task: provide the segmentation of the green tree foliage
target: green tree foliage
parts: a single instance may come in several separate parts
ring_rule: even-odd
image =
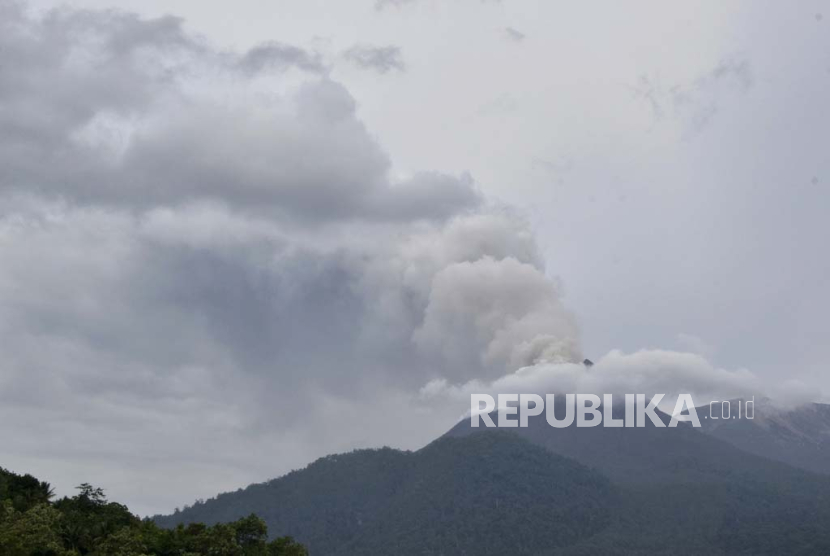
[[[139,519],[130,513],[126,507],[120,504],[107,501],[102,490],[85,483],[78,487],[79,494],[71,498],[67,497],[57,501],[54,505],[56,509],[60,511],[63,516],[61,531],[66,546],[82,555],[93,553],[99,541],[113,535],[124,528],[137,527]]]
[[[25,511],[39,504],[48,503],[53,496],[53,492],[49,483],[40,481],[34,477],[28,474],[24,475],[19,475],[0,468],[0,500],[9,500],[12,504],[14,508],[20,511]]]
[[[7,556],[308,556],[307,550],[288,536],[269,541],[266,523],[254,514],[230,523],[207,526],[198,523],[169,530],[161,529],[150,521],[142,521],[121,504],[108,501],[102,489],[85,483],[79,486],[77,495],[50,502],[52,491],[49,485],[29,475],[18,475],[0,468],[0,555]]]
[[[5,556],[61,556],[75,554],[65,548],[60,533],[62,514],[49,504],[38,504],[23,512],[16,510],[11,500],[6,498],[0,511],[0,552]]]
[[[142,556],[148,553],[147,543],[141,528],[125,526],[118,530],[97,541],[92,552],[92,556]]]

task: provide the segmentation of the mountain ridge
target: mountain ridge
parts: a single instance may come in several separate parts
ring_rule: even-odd
[[[764,400],[755,405],[753,419],[743,418],[723,419],[723,415],[737,415],[740,400],[722,402],[728,406],[715,406],[715,419],[708,418],[709,406],[697,407],[701,422],[701,432],[729,443],[743,451],[813,472],[830,475],[830,404],[811,403],[791,408],[779,408]]]
[[[436,554],[451,548],[458,553],[488,554],[491,547],[514,550],[518,554],[536,554],[544,548],[569,545],[608,526],[618,494],[607,478],[572,460],[551,453],[503,430],[493,435],[464,439],[443,438],[415,452],[403,452],[391,449],[365,450],[318,459],[303,470],[232,493],[226,493],[172,516],[155,516],[154,521],[165,528],[192,521],[218,523],[233,515],[257,512],[276,535],[287,531],[317,554],[410,554],[419,547],[432,547]]]
[[[468,420],[461,421],[447,433],[416,452],[404,452],[387,448],[323,457],[302,470],[200,504],[172,516],[155,516],[157,524],[167,527],[192,521],[227,521],[251,511],[261,515],[275,534],[290,534],[308,546],[312,554],[345,555],[503,554],[568,555],[597,554],[621,555],[658,554],[768,555],[830,553],[830,478],[740,450],[729,443],[683,423],[675,428],[553,428],[536,416],[525,429],[470,429]]]

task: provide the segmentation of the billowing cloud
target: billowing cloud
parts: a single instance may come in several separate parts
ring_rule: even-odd
[[[346,60],[362,69],[372,70],[381,74],[385,74],[391,71],[405,71],[406,66],[403,60],[402,53],[400,47],[394,46],[383,46],[383,47],[360,44],[352,46],[342,54]]]
[[[255,74],[265,71],[282,70],[293,67],[297,67],[303,70],[311,72],[324,72],[325,67],[319,54],[311,54],[300,48],[275,42],[271,42],[254,47],[244,54],[237,62],[239,68],[249,74]]]
[[[0,120],[7,131],[0,155],[4,167],[0,189],[20,193],[33,191],[82,202],[135,208],[210,199],[249,209],[313,219],[347,218],[392,219],[444,218],[480,203],[470,185],[446,176],[424,174],[399,184],[389,181],[389,160],[356,117],[354,100],[342,86],[321,75],[317,59],[297,48],[270,43],[238,55],[213,51],[186,35],[177,19],[143,20],[129,14],[57,11],[40,20],[27,19],[13,4],[5,21],[0,46],[4,76],[4,108]],[[289,66],[300,72],[299,78],[284,77],[292,85],[256,82],[258,74],[282,75]]]
[[[488,368],[501,375],[505,371],[541,361],[579,361],[578,334],[574,319],[563,307],[556,286],[531,264],[522,263],[512,257],[499,260],[486,256],[478,260],[461,262],[445,267],[435,275],[423,323],[415,335],[416,343],[428,351],[440,354],[451,364],[445,374],[452,377],[463,376],[466,368],[481,368],[480,374],[486,376]],[[477,359],[469,360],[469,355],[476,355]]]
[[[0,327],[4,364],[0,377],[1,421],[8,464],[39,472],[65,490],[82,479],[76,470],[88,468],[139,510],[164,510],[191,497],[277,474],[321,454],[388,438],[418,421],[417,392],[423,384],[443,376],[462,383],[479,376],[499,376],[520,364],[577,357],[576,325],[562,304],[556,283],[546,276],[530,228],[521,217],[484,199],[470,176],[423,172],[392,179],[388,157],[357,117],[355,101],[344,87],[330,78],[316,55],[286,44],[269,43],[240,54],[215,49],[185,32],[178,18],[144,19],[128,13],[61,10],[31,17],[20,4],[2,2],[0,53],[0,123],[5,131],[0,139]],[[130,488],[146,465],[165,467],[165,477],[193,473],[183,488],[152,502]],[[376,424],[327,434],[335,407]],[[292,453],[269,466],[253,449],[269,438],[276,451]],[[382,415],[408,404],[412,411],[395,421]],[[433,424],[412,439],[420,443],[436,432]],[[123,460],[139,445],[143,453],[129,466]]]
[[[424,386],[421,391],[422,400],[431,403],[445,403],[450,400],[469,404],[470,394],[485,393],[495,396],[502,394],[536,393],[540,395],[574,393],[622,396],[626,394],[664,395],[665,410],[671,411],[678,394],[690,394],[697,405],[706,405],[710,402],[734,399],[770,399],[778,407],[786,408],[809,402],[817,395],[799,381],[764,381],[746,369],[729,370],[715,366],[699,354],[655,349],[649,349],[630,353],[614,350],[600,358],[589,369],[580,363],[542,363],[524,367],[491,381],[476,379],[463,384],[454,384],[444,379],[435,379]]]

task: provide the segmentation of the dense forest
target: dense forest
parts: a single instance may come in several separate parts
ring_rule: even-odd
[[[609,526],[614,508],[619,503],[617,491],[604,476],[575,461],[555,455],[505,431],[465,438],[443,438],[414,453],[390,449],[364,450],[326,457],[284,477],[200,503],[171,516],[154,518],[160,526],[172,527],[193,521],[217,523],[256,511],[274,531],[289,531],[316,556],[379,555],[545,554],[591,537]]]
[[[79,485],[77,495],[54,500],[52,486],[29,475],[20,475],[0,468],[0,556],[290,556],[307,556],[307,549],[289,537],[280,537],[269,542],[266,523],[254,514],[229,523],[207,526],[196,523],[164,530],[148,520],[141,520],[121,504],[108,501],[103,491],[88,484]]]
[[[675,556],[768,556],[830,554],[830,479],[740,451],[723,442],[693,430],[665,435],[644,429],[606,429],[633,432],[624,436],[626,447],[602,435],[559,435],[560,429],[546,428],[561,450],[597,459],[581,461],[551,451],[513,432],[490,430],[439,439],[419,451],[365,450],[323,458],[305,468],[269,482],[218,496],[172,515],[153,518],[158,525],[172,528],[192,522],[220,523],[256,513],[275,531],[289,531],[316,556],[424,556],[428,555],[625,556],[668,554]],[[637,467],[651,471],[651,477],[631,473],[637,455],[640,462]]]

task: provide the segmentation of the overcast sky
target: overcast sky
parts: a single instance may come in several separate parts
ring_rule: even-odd
[[[784,400],[822,400],[830,388],[826,315],[830,312],[830,155],[830,4],[819,2],[554,2],[542,0],[237,0],[231,4],[190,0],[30,0],[29,4],[0,0],[0,433],[3,439],[0,465],[49,479],[63,495],[83,481],[94,482],[144,516],[282,474],[327,453],[384,444],[414,450],[449,428],[464,413],[470,391],[567,388],[690,391],[701,396],[766,395]],[[595,378],[586,383],[577,364],[585,356],[597,361]]]

